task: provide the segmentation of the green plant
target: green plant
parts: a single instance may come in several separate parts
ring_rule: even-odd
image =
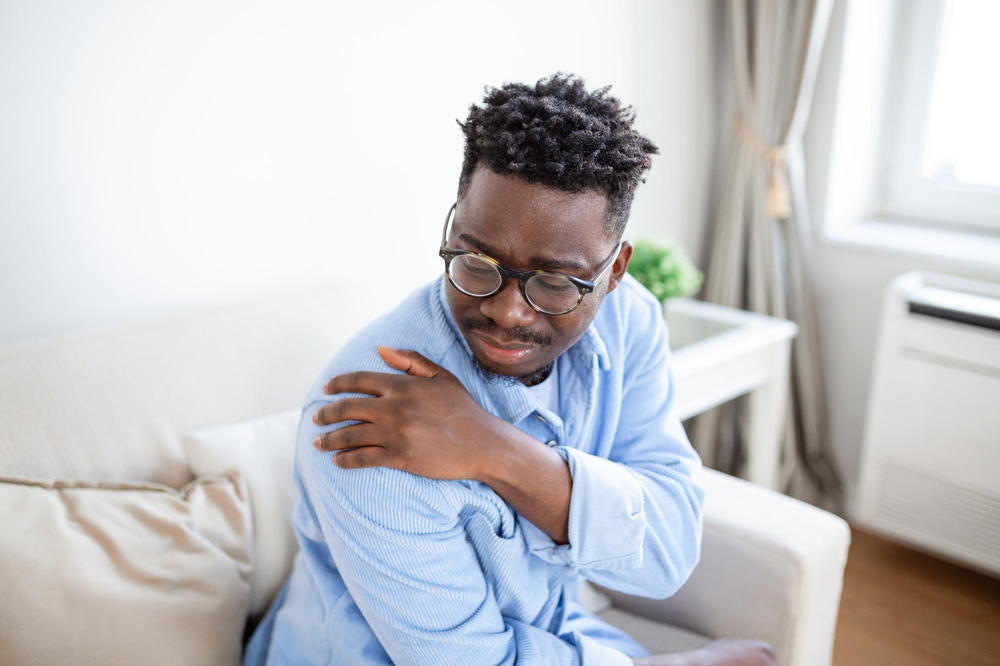
[[[627,270],[662,302],[672,298],[692,295],[698,291],[702,284],[704,277],[681,249],[668,243],[659,243],[651,241],[639,240],[634,243],[634,251]]]

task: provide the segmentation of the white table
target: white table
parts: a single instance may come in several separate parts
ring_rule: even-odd
[[[669,329],[674,378],[677,384],[677,408],[682,421],[739,396],[748,395],[748,421],[745,434],[747,480],[777,490],[783,425],[787,401],[791,344],[799,328],[792,322],[736,309],[688,299],[670,299],[665,306],[665,318]]]

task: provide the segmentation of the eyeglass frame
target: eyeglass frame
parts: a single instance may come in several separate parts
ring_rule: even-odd
[[[457,207],[457,200],[449,209],[444,226],[439,254],[445,262],[446,274],[451,284],[463,294],[478,298],[489,298],[500,292],[506,287],[509,276],[518,279],[520,292],[526,303],[536,311],[546,315],[557,316],[571,313],[578,308],[585,295],[593,292],[606,271],[612,267],[620,252],[623,242],[619,243],[597,275],[592,280],[587,280],[563,273],[543,270],[525,271],[505,267],[493,258],[478,252],[447,247],[447,238],[453,214]],[[560,312],[548,312],[535,305],[526,293],[526,284],[532,277],[546,275],[565,278],[578,288],[578,299],[570,309]],[[484,295],[470,294],[457,285],[451,275],[450,268],[451,261],[457,256],[472,255],[487,262],[499,272],[501,279],[499,286],[491,292]]]

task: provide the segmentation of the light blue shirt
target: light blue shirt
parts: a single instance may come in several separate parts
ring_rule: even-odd
[[[553,364],[548,376],[541,382],[529,387],[529,391],[536,399],[538,406],[547,408],[547,409],[558,416],[560,412],[559,403],[558,378],[558,357]]]
[[[630,657],[650,654],[639,642],[580,607],[578,593],[583,578],[618,591],[650,598],[667,598],[681,587],[699,560],[704,492],[697,479],[702,466],[677,417],[666,330],[659,302],[628,274],[616,290],[608,294],[588,330],[557,362],[560,413],[549,411],[523,384],[485,383],[475,371],[470,350],[447,307],[445,276],[417,290],[396,308],[367,326],[343,347],[317,378],[304,407],[296,445],[294,476],[299,495],[292,522],[300,546],[292,573],[248,643],[244,664],[413,664],[424,665],[536,664],[631,665]],[[377,345],[416,350],[456,375],[480,405],[558,452],[567,461],[573,478],[568,527],[569,544],[559,545],[512,509],[491,488],[479,482],[433,480],[390,468],[341,469],[311,443],[317,435],[339,426],[315,426],[310,417],[322,404],[348,396],[324,394],[322,384],[335,375],[354,370],[394,372],[376,353]]]

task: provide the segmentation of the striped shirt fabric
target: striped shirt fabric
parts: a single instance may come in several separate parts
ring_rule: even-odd
[[[698,480],[702,465],[677,419],[666,328],[659,302],[629,274],[605,299],[585,333],[558,361],[559,409],[555,414],[522,384],[486,382],[477,374],[470,350],[455,322],[446,299],[447,282],[443,274],[354,336],[317,377],[304,406],[296,444],[294,479],[299,494],[292,520],[300,548],[290,576],[248,642],[245,665],[417,664],[421,666],[499,664],[632,665],[631,657],[650,654],[638,641],[580,607],[577,596],[584,578],[610,589],[649,598],[668,598],[684,583],[699,559],[704,492]],[[388,468],[342,470],[312,444],[316,436],[340,426],[315,426],[310,418],[323,404],[352,394],[326,395],[321,387],[333,376],[352,370],[395,372],[376,353],[377,345],[415,350],[456,375],[480,405],[558,452],[567,462],[573,479],[568,526],[569,544],[559,545],[512,509],[492,489],[476,480],[439,481]]]

